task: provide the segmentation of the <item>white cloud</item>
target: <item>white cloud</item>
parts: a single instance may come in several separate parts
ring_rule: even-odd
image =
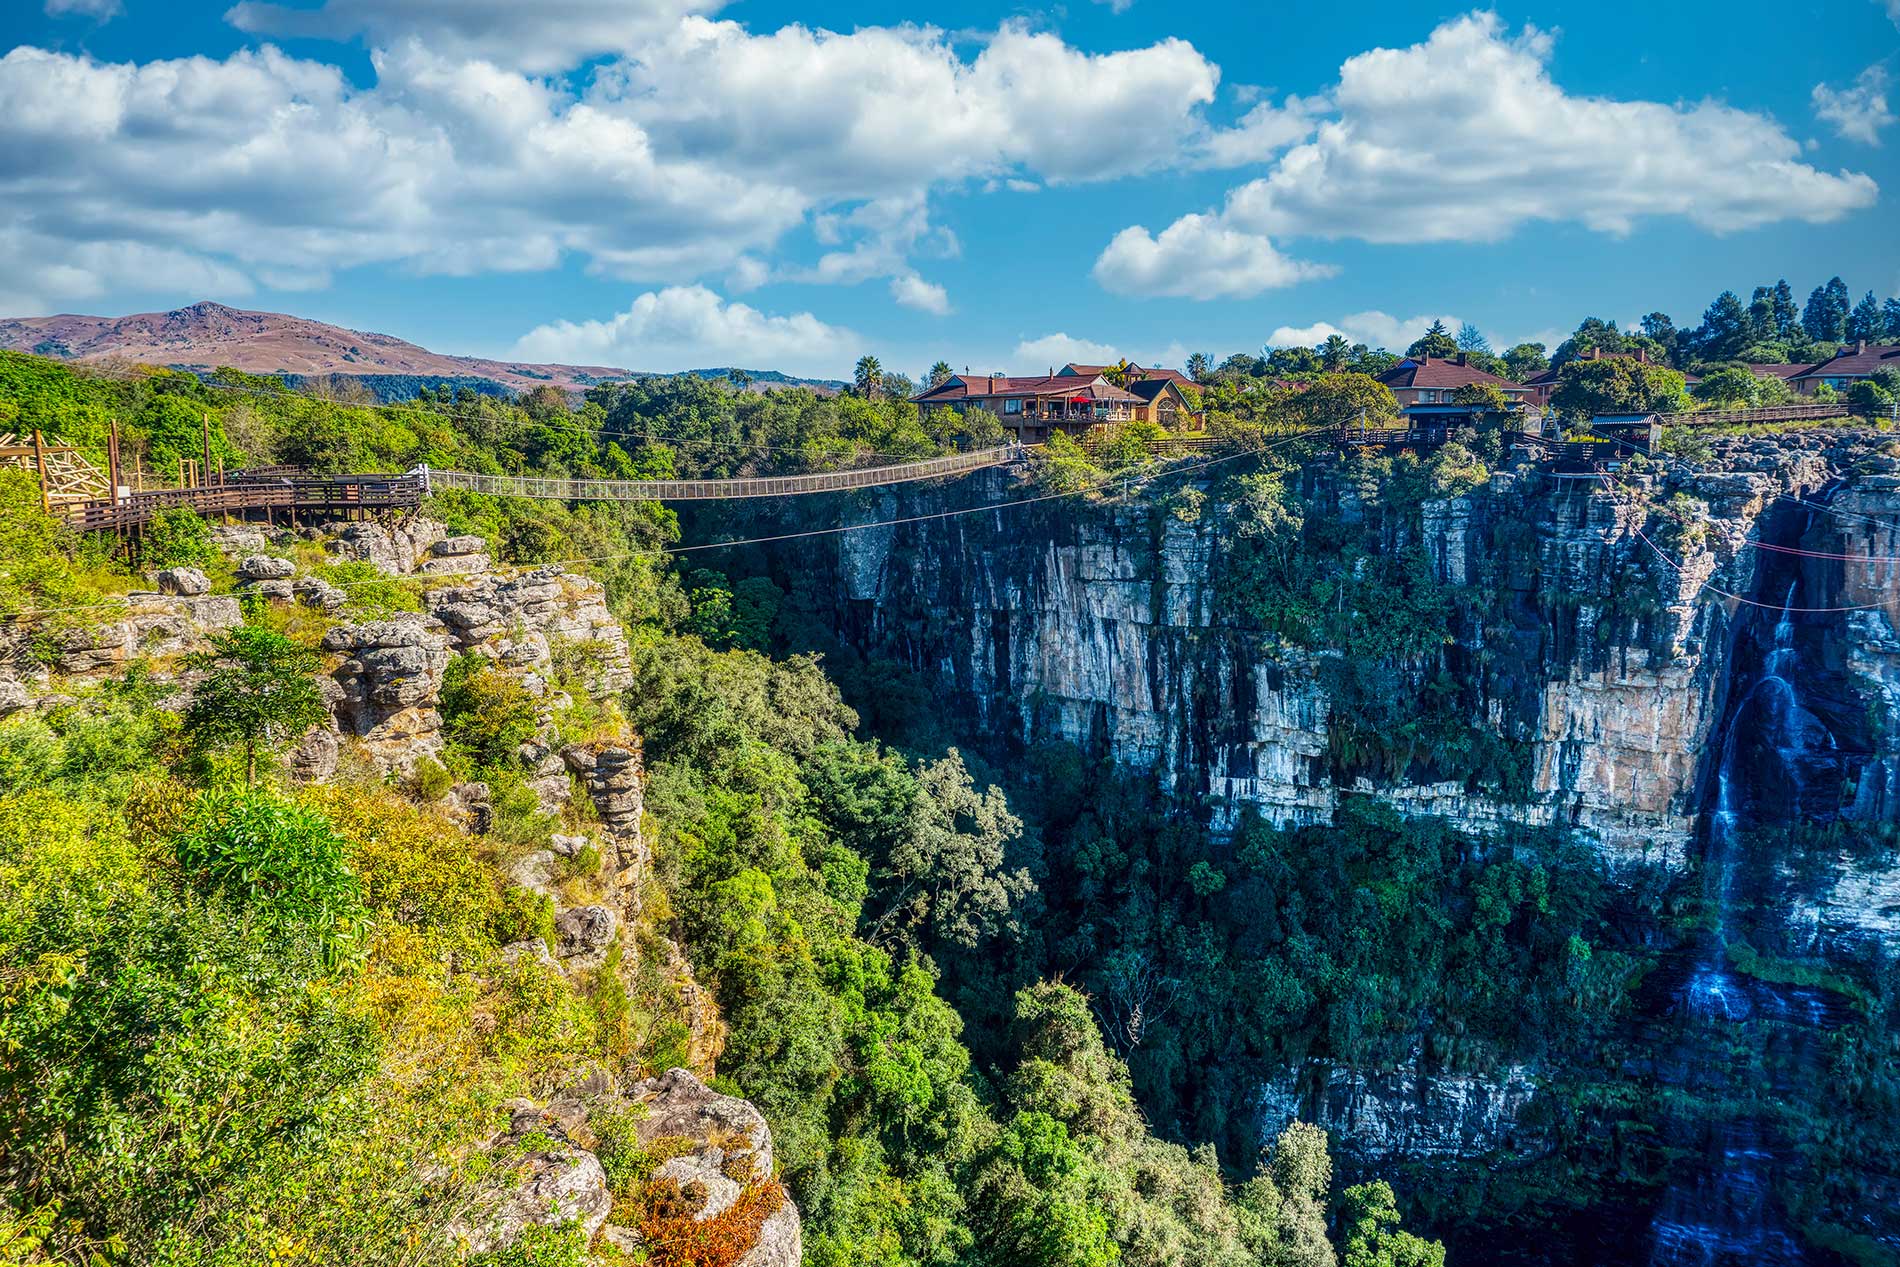
[[[1889,105],[1886,93],[1888,75],[1885,65],[1877,62],[1862,72],[1850,87],[1837,90],[1824,83],[1813,86],[1811,100],[1816,116],[1831,125],[1839,136],[1873,146],[1880,146],[1880,133],[1894,122],[1895,117]]]
[[[1129,294],[1209,299],[1251,296],[1261,291],[1331,274],[1332,267],[1291,259],[1281,254],[1266,236],[1235,230],[1214,216],[1188,215],[1179,219],[1156,238],[1144,226],[1133,226],[1118,233],[1095,262],[1094,277],[1108,290]]]
[[[1071,336],[1058,332],[1019,342],[1011,363],[1019,367],[1015,372],[1023,374],[1034,374],[1072,362],[1088,364],[1116,364],[1122,358],[1114,346]]]
[[[1885,0],[1885,7],[1888,15],[1898,28],[1900,26],[1900,0]]]
[[[1825,222],[1874,204],[1878,187],[1865,173],[1825,172],[1799,161],[1800,145],[1773,118],[1711,101],[1682,105],[1569,95],[1549,77],[1552,36],[1531,28],[1510,36],[1493,13],[1476,13],[1440,24],[1423,43],[1400,49],[1377,48],[1348,59],[1329,93],[1259,117],[1257,138],[1247,119],[1232,134],[1209,139],[1206,152],[1244,157],[1310,117],[1313,134],[1280,155],[1266,174],[1231,191],[1219,211],[1185,216],[1157,239],[1237,244],[1299,237],[1352,238],[1384,243],[1497,240],[1530,221],[1576,221],[1601,232],[1627,233],[1644,218],[1675,217],[1719,233],[1786,220]],[[1159,258],[1145,229],[1118,234],[1102,257]],[[1262,262],[1249,283],[1230,282],[1228,294],[1251,294],[1286,281],[1285,272]]]
[[[81,16],[103,21],[119,16],[123,11],[121,0],[45,0],[44,11],[48,17]]]
[[[1684,106],[1568,95],[1548,75],[1552,37],[1533,28],[1509,37],[1494,14],[1475,14],[1441,24],[1424,43],[1401,49],[1375,49],[1348,59],[1330,96],[1333,112],[1310,142],[1291,149],[1268,175],[1231,192],[1225,213],[1237,226],[1268,234],[1363,238],[1375,242],[1494,241],[1529,220],[1577,221],[1602,232],[1627,233],[1644,217],[1677,216],[1719,233],[1790,219],[1819,223],[1872,204],[1878,189],[1863,173],[1828,174],[1797,161],[1800,145],[1771,118],[1710,101]]]
[[[916,276],[915,260],[956,255],[957,239],[930,216],[931,195],[974,178],[1042,183],[1104,179],[1167,166],[1208,129],[1200,114],[1218,86],[1218,69],[1180,40],[1104,55],[1085,54],[1051,35],[1005,24],[971,56],[934,28],[871,26],[844,36],[795,26],[763,36],[694,14],[718,0],[559,0],[557,10],[489,0],[446,7],[437,0],[334,0],[313,11],[240,4],[231,16],[243,26],[370,38],[374,82],[357,86],[336,67],[264,47],[226,57],[115,64],[23,46],[0,57],[0,242],[35,242],[35,256],[0,256],[0,271],[35,309],[127,285],[97,264],[137,247],[179,253],[251,283],[317,279],[364,264],[451,275],[548,269],[573,256],[599,275],[665,284],[724,276],[738,291],[776,279],[852,284],[883,278],[909,303],[943,305]],[[637,52],[599,66],[575,86],[522,72],[625,46]],[[810,263],[785,260],[783,240],[800,223],[811,224],[829,249]]]
[[[562,321],[539,326],[519,339],[512,354],[524,360],[613,365],[639,370],[672,371],[727,364],[779,368],[798,373],[838,377],[854,355],[859,338],[849,330],[827,324],[808,312],[785,316],[769,315],[742,303],[725,301],[704,286],[679,286],[639,295],[628,309],[607,320]]]
[[[330,0],[313,10],[255,0],[243,0],[225,13],[226,20],[244,31],[266,35],[343,39],[362,35],[375,47],[389,47],[414,40],[425,41],[438,54],[450,60],[482,59],[500,65],[541,72],[563,70],[593,55],[630,52],[686,15],[709,13],[723,6],[726,0],[537,0],[531,4],[508,0]],[[58,0],[63,3],[95,3],[99,0]]]
[[[900,305],[939,316],[947,315],[952,311],[946,289],[939,284],[929,282],[913,273],[892,278],[890,284],[893,299]]]
[[[1287,147],[1310,136],[1315,126],[1314,110],[1325,103],[1290,97],[1282,107],[1264,101],[1252,107],[1235,126],[1211,133],[1201,145],[1199,160],[1202,165],[1214,167],[1232,167],[1264,162]]]
[[[1401,351],[1426,332],[1435,321],[1441,323],[1454,334],[1463,323],[1460,318],[1447,314],[1423,314],[1401,319],[1379,310],[1371,310],[1340,317],[1336,323],[1322,321],[1306,327],[1283,326],[1274,330],[1265,341],[1268,347],[1314,347],[1335,333],[1351,342]]]

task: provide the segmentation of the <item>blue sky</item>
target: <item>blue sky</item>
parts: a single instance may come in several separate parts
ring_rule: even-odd
[[[1629,319],[1657,307],[1692,325],[1714,293],[1787,277],[1801,293],[1838,272],[1857,293],[1899,294],[1900,0],[1809,3],[1548,4],[1425,15],[1415,5],[1265,6],[1078,0],[1053,8],[697,0],[309,0],[197,4],[157,0],[13,0],[0,22],[0,315],[149,310],[210,298],[391,333],[443,351],[666,369],[731,362],[842,376],[861,351],[915,375],[932,361],[1026,372],[1111,351],[1149,362],[1341,332],[1396,345],[1434,315],[1473,321],[1498,343],[1560,335],[1586,314]]]

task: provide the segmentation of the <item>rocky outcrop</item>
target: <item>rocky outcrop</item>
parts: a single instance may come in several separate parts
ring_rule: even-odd
[[[434,758],[441,750],[441,719],[437,706],[443,676],[449,660],[449,638],[419,617],[336,626],[323,635],[322,649],[344,657],[330,677],[337,687],[332,707],[341,733],[359,739],[370,758],[384,768],[408,775],[424,758]]]
[[[439,522],[420,516],[412,516],[395,523],[375,521],[329,523],[316,531],[327,539],[326,550],[335,558],[368,562],[379,571],[391,575],[407,575],[415,573],[434,545],[447,537],[447,528]]]
[[[486,573],[493,565],[492,559],[485,553],[485,542],[479,536],[466,535],[446,538],[436,542],[429,548],[429,556],[420,563],[417,570],[425,575]]]
[[[49,630],[44,637],[53,671],[66,676],[109,676],[122,672],[129,661],[142,657],[162,659],[208,649],[207,635],[235,627],[243,621],[237,599],[223,596],[182,596],[137,592],[127,595],[124,608],[110,619]]]
[[[587,693],[600,696],[623,690],[632,682],[625,630],[607,607],[604,588],[597,582],[551,565],[508,575],[486,575],[465,584],[434,588],[424,596],[429,610],[449,631],[456,651],[477,651],[518,672],[529,692],[542,695],[561,667],[571,670]]]
[[[1489,1153],[1526,1151],[1538,1143],[1523,1132],[1519,1122],[1537,1090],[1527,1070],[1513,1067],[1498,1077],[1421,1073],[1414,1069],[1369,1073],[1319,1061],[1277,1079],[1263,1091],[1260,1103],[1261,1139],[1266,1143],[1295,1118],[1316,1124],[1334,1134],[1358,1162],[1473,1158]]]
[[[691,1218],[703,1222],[725,1215],[749,1191],[769,1184],[775,1189],[771,1211],[758,1229],[754,1243],[739,1260],[740,1267],[795,1267],[803,1255],[799,1213],[775,1179],[771,1134],[763,1116],[749,1102],[712,1091],[689,1071],[676,1068],[630,1087],[627,1095],[648,1110],[636,1127],[641,1146],[652,1149],[663,1144],[674,1154],[654,1171],[654,1180],[674,1186],[689,1205]]]
[[[474,1255],[512,1247],[528,1228],[577,1224],[590,1240],[607,1218],[613,1203],[603,1168],[595,1154],[580,1146],[569,1134],[579,1120],[544,1111],[527,1102],[516,1102],[509,1129],[488,1145],[498,1160],[495,1176],[472,1198],[469,1209],[448,1228],[448,1240]]]

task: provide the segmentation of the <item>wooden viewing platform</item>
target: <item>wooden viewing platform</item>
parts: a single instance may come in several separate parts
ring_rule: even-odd
[[[205,516],[262,514],[273,519],[279,513],[353,519],[381,511],[414,509],[423,496],[422,480],[412,475],[384,475],[235,477],[220,485],[205,485],[127,493],[115,499],[103,498],[65,504],[56,510],[79,531],[136,531],[142,529],[158,511],[183,507]]]

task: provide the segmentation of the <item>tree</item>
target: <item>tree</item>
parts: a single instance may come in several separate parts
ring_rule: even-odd
[[[1210,369],[1209,358],[1203,353],[1197,352],[1190,355],[1187,359],[1185,367],[1187,375],[1198,383],[1203,382],[1207,379]]]
[[[1727,366],[1708,372],[1692,392],[1698,400],[1713,407],[1723,409],[1753,408],[1761,402],[1763,380],[1750,370],[1737,366]]]
[[[1485,335],[1471,322],[1464,322],[1457,333],[1455,342],[1458,349],[1467,352],[1491,353],[1491,346]]]
[[[1883,342],[1900,342],[1900,298],[1888,298],[1884,303],[1882,309],[1882,327],[1881,338]]]
[[[1673,412],[1687,408],[1688,401],[1682,374],[1662,366],[1641,362],[1631,357],[1623,356],[1573,361],[1563,366],[1551,405],[1570,417],[1586,417],[1608,413]]]
[[[1513,346],[1504,354],[1507,370],[1507,377],[1516,382],[1522,382],[1543,372],[1550,367],[1545,345],[1537,342],[1526,342]]]
[[[1511,412],[1511,401],[1499,387],[1488,383],[1474,383],[1461,386],[1453,392],[1453,403],[1470,409],[1476,420],[1490,422],[1503,418]]]
[[[926,390],[933,390],[943,385],[954,376],[954,372],[949,364],[940,360],[931,366],[926,379]]]
[[[1786,279],[1780,279],[1772,290],[1773,337],[1784,342],[1792,340],[1800,333],[1799,314],[1791,288]]]
[[[1653,341],[1665,349],[1673,357],[1680,335],[1669,315],[1660,311],[1653,311],[1642,317],[1639,327],[1644,337]]]
[[[233,743],[243,746],[247,783],[255,783],[258,752],[277,749],[296,739],[327,717],[327,710],[313,676],[319,665],[317,654],[264,627],[245,625],[211,637],[211,650],[187,656],[187,667],[207,675],[196,687],[184,718],[184,729],[196,750],[207,755],[220,747]]]
[[[1458,350],[1458,345],[1441,320],[1434,320],[1424,335],[1409,345],[1406,353],[1407,357],[1420,358],[1430,356],[1445,358],[1454,357]]]
[[[1342,1267],[1443,1267],[1446,1252],[1443,1245],[1400,1230],[1395,1194],[1387,1182],[1377,1181],[1351,1187],[1343,1194],[1340,1225],[1343,1242]]]
[[[1870,289],[1852,311],[1849,318],[1847,335],[1849,339],[1876,342],[1881,339],[1885,326],[1882,309],[1874,294]]]
[[[1818,342],[1837,342],[1845,339],[1852,301],[1844,282],[1838,276],[1812,291],[1802,315],[1802,327],[1811,339]]]
[[[860,358],[856,364],[854,372],[854,391],[860,397],[866,399],[876,399],[882,392],[882,373],[880,361],[875,356],[865,355]]]
[[[1748,312],[1733,291],[1724,291],[1705,311],[1702,323],[1695,336],[1695,347],[1703,358],[1710,360],[1729,360],[1755,339]]]
[[[1352,347],[1342,335],[1332,334],[1317,349],[1324,370],[1328,372],[1340,372],[1348,368]]]

